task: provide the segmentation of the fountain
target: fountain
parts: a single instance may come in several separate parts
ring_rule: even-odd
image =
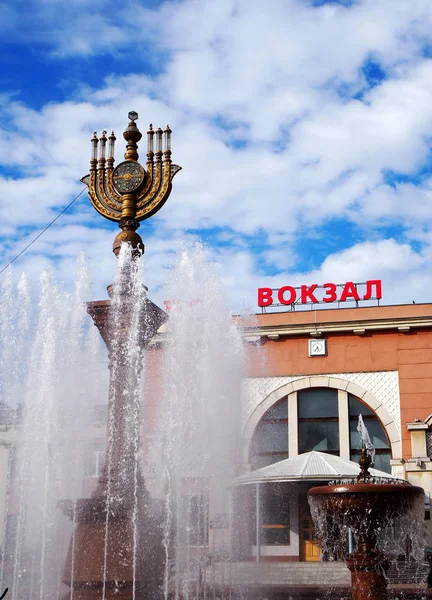
[[[0,559],[0,586],[9,585],[12,600],[34,599],[115,600],[178,598],[194,593],[205,594],[228,582],[228,571],[221,581],[219,572],[230,556],[229,485],[236,473],[240,379],[243,345],[240,332],[223,303],[219,279],[201,247],[181,252],[178,268],[174,269],[168,297],[176,299],[171,308],[170,342],[163,354],[164,385],[156,424],[149,415],[158,403],[140,379],[143,363],[152,376],[150,341],[168,316],[147,298],[140,259],[145,247],[136,231],[140,221],[154,214],[166,202],[177,167],[171,164],[171,129],[148,131],[147,170],[138,165],[137,143],[142,136],[135,123],[138,115],[130,112],[130,122],[124,134],[127,144],[125,160],[114,170],[114,135],[93,136],[90,175],[82,179],[89,187],[90,201],[101,215],[119,223],[122,230],[113,244],[118,263],[116,279],[108,289],[110,300],[84,302],[90,294],[85,264],[81,260],[75,294],[66,294],[49,272],[42,275],[39,309],[32,311],[25,277],[18,284],[18,295],[14,297],[11,271],[3,283],[1,308],[1,398],[7,405],[23,401],[7,437],[11,448],[8,472],[8,496],[4,519],[5,540]],[[95,431],[92,410],[96,405],[107,412],[106,450],[100,443],[97,461],[106,465],[92,474],[97,486],[88,481],[89,443],[105,436],[101,430]],[[107,361],[98,338],[102,338],[108,351],[109,389],[105,392],[102,380]],[[162,455],[149,471],[145,466],[160,441],[163,447]],[[146,437],[150,431],[153,440],[149,448]],[[101,397],[108,397],[108,405],[101,406]],[[88,313],[96,326],[89,325]]]
[[[127,143],[125,161],[114,167],[114,131],[107,139],[105,130],[99,140],[95,132],[92,141],[92,153],[89,175],[81,180],[88,185],[91,203],[101,215],[118,223],[122,231],[114,238],[113,251],[120,258],[116,281],[108,289],[111,300],[87,303],[87,308],[109,351],[110,379],[105,467],[92,497],[59,502],[59,508],[75,523],[62,580],[71,587],[71,595],[77,600],[105,599],[128,600],[139,596],[156,598],[162,575],[160,527],[141,475],[140,458],[140,377],[144,349],[159,328],[167,320],[167,315],[147,298],[140,271],[140,259],[145,246],[136,231],[140,221],[149,217],[161,208],[170,194],[172,178],[181,168],[171,163],[171,128],[154,132],[151,124],[148,132],[147,171],[138,162],[137,144],[142,136],[136,125],[137,112],[129,112],[130,123],[123,135]],[[156,149],[154,153],[154,136],[156,136]],[[109,145],[106,158],[107,140]]]
[[[381,548],[383,535],[401,519],[411,515],[411,521],[408,531],[421,540],[422,535],[424,504],[424,490],[405,481],[395,480],[375,479],[369,472],[374,454],[374,450],[360,414],[359,421],[359,430],[362,436],[362,449],[360,459],[360,473],[356,480],[311,488],[308,492],[309,505],[323,545],[335,538],[332,532],[351,531],[356,539],[357,548],[349,554],[346,562],[351,574],[352,600],[384,600],[388,597],[386,573],[390,564],[390,555]]]

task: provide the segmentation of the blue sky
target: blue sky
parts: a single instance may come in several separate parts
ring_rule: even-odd
[[[384,302],[431,302],[430,285],[432,265],[432,156],[432,6],[429,0],[366,0],[331,2],[312,0],[178,0],[169,2],[144,0],[115,1],[15,0],[0,3],[2,70],[0,77],[0,184],[3,192],[0,207],[0,262],[5,265],[83,189],[79,179],[87,173],[92,131],[114,128],[119,139],[131,108],[140,114],[138,124],[144,132],[149,122],[162,127],[168,122],[173,130],[173,160],[184,168],[175,180],[171,197],[162,210],[139,230],[146,244],[147,283],[156,302],[165,300],[163,285],[180,242],[203,239],[218,262],[232,309],[245,303],[256,306],[256,287],[383,279]],[[117,230],[92,210],[85,193],[13,266],[17,275],[25,269],[34,280],[50,264],[60,280],[71,286],[77,255],[83,250],[89,260],[97,296],[105,297],[105,287],[112,279],[116,263],[110,247]],[[121,142],[117,144],[117,161],[122,160]]]

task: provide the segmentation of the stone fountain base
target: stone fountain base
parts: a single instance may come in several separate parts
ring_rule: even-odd
[[[107,600],[130,600],[134,598],[153,599],[159,598],[163,564],[161,553],[162,546],[160,536],[160,528],[149,518],[140,517],[141,528],[135,526],[132,512],[122,507],[112,507],[108,520],[105,498],[87,498],[78,500],[75,504],[71,501],[61,501],[59,506],[63,513],[75,522],[75,533],[71,540],[63,574],[63,582],[74,590],[74,600],[99,600],[103,597]],[[138,539],[137,531],[141,531]]]
[[[388,598],[387,589],[387,581],[386,574],[390,563],[383,555],[377,552],[371,547],[363,547],[357,552],[352,553],[347,557],[346,564],[351,573],[351,584],[354,591],[356,600],[369,600],[374,599],[385,600]]]

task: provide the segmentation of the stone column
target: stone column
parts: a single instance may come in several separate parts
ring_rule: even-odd
[[[111,301],[88,302],[88,310],[108,348],[110,355],[110,386],[109,397],[106,465],[92,498],[79,499],[76,503],[67,500],[60,503],[60,509],[75,522],[75,529],[70,545],[63,576],[64,583],[74,588],[74,600],[100,600],[104,592],[106,600],[131,600],[135,597],[158,598],[158,578],[162,564],[162,545],[159,537],[157,517],[152,511],[152,505],[140,471],[136,471],[136,445],[139,438],[139,404],[134,397],[134,386],[138,385],[140,370],[137,364],[135,371],[131,371],[127,358],[128,333],[130,329],[132,312],[126,303],[114,313]],[[145,297],[140,317],[137,343],[141,351],[168,317],[165,313]]]

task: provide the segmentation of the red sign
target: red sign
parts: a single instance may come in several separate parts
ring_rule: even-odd
[[[285,286],[278,289],[266,288],[258,288],[258,306],[263,308],[273,306],[286,306],[298,304],[313,304],[354,301],[357,302],[361,300],[378,300],[382,298],[382,284],[381,280],[369,280],[362,283],[347,282],[343,284],[326,283],[320,287],[318,284],[307,285],[303,285],[299,287]]]

